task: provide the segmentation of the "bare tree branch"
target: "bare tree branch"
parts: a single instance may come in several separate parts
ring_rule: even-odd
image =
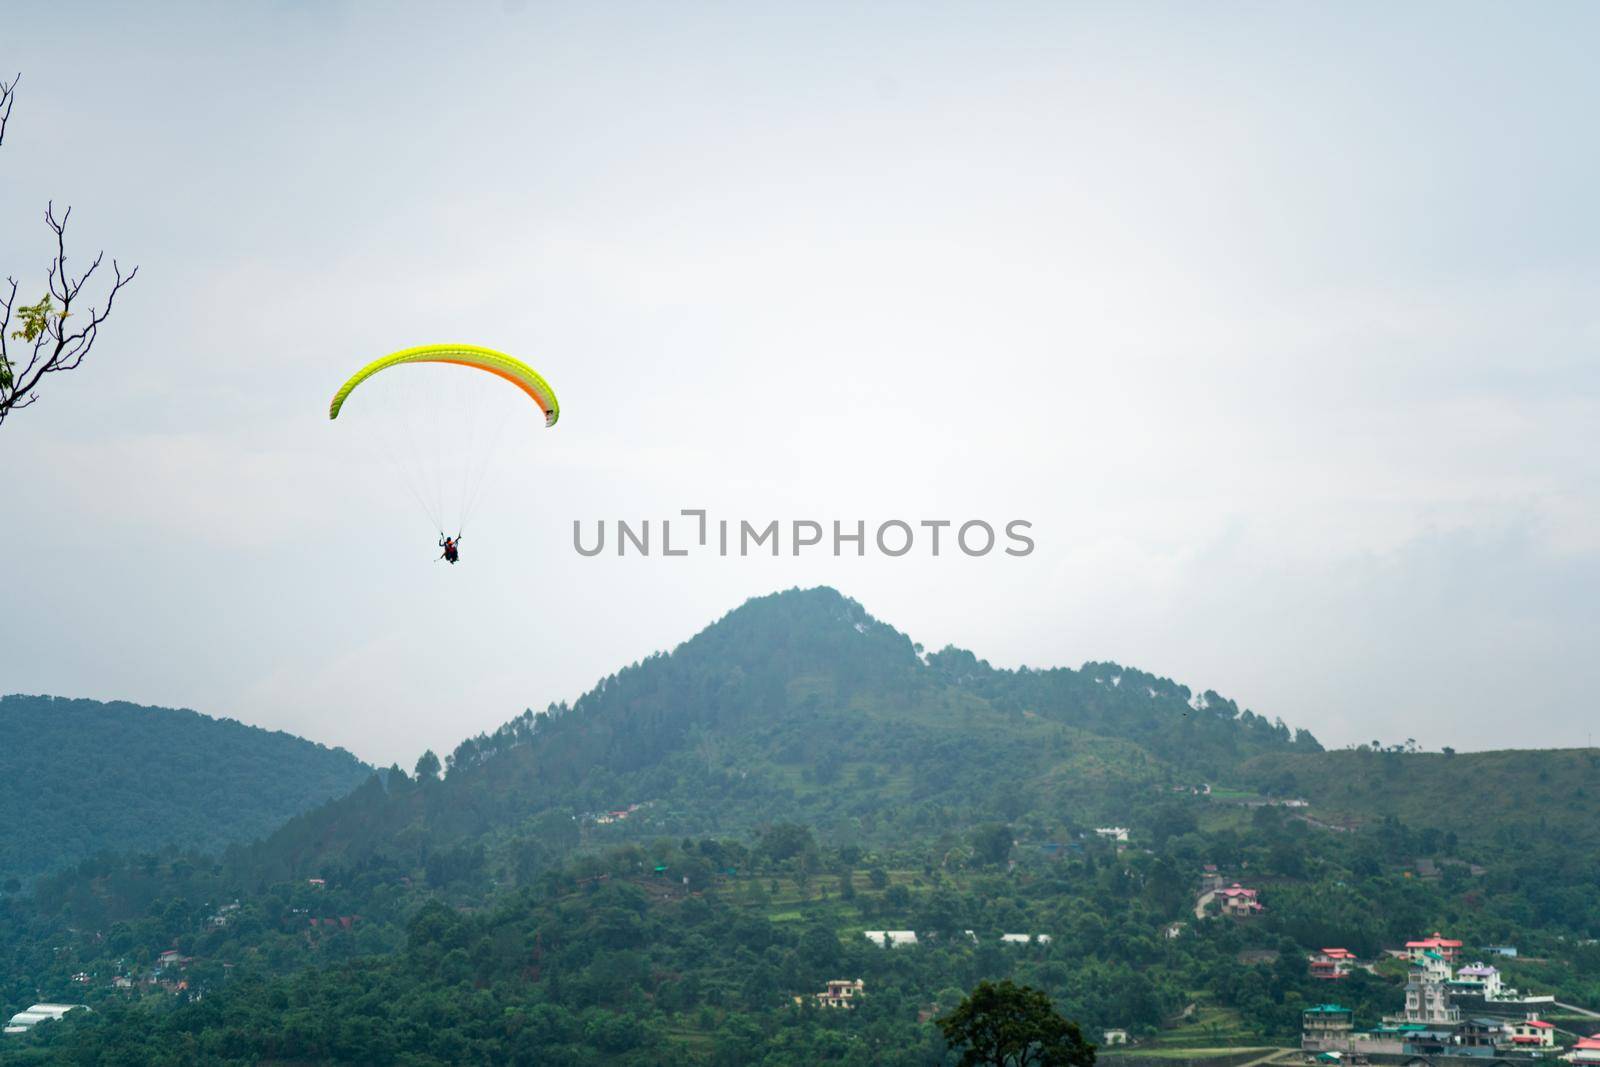
[[[56,252],[47,269],[45,294],[36,305],[18,305],[18,280],[8,277],[0,304],[0,425],[11,412],[30,406],[38,399],[36,390],[45,375],[77,369],[94,346],[101,325],[109,318],[118,292],[138,274],[137,266],[125,275],[113,259],[114,277],[102,308],[92,305],[83,311],[80,298],[103,261],[103,252],[97,253],[84,272],[75,276],[69,272],[65,235],[71,212],[70,206],[57,219],[52,201],[47,206],[44,220],[55,236]],[[8,85],[0,83],[0,142],[14,99],[15,79]],[[18,319],[19,329],[12,329],[13,318]]]
[[[15,88],[21,77],[20,73],[9,83],[0,82],[0,144],[3,144],[7,124],[9,120],[15,97]]]

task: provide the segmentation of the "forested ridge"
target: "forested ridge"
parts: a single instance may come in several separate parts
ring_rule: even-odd
[[[0,696],[0,823],[9,829],[0,839],[0,885],[15,891],[31,878],[102,852],[157,848],[166,844],[207,852],[266,835],[292,815],[349,791],[370,775],[370,769],[343,749],[331,749],[280,731],[269,731],[191,711],[45,696]]]
[[[1600,855],[1584,834],[1539,833],[1507,804],[1470,821],[1436,802],[1453,788],[1559,793],[1567,819],[1594,820],[1600,759],[1588,751],[1527,763],[1502,753],[1324,752],[1314,737],[1220,697],[1112,663],[1043,671],[997,669],[962,649],[930,653],[831,589],[782,592],[747,603],[679,647],[617,671],[576,702],[529,712],[411,771],[393,766],[348,795],[292,818],[266,840],[209,854],[175,848],[85,861],[0,904],[0,1012],[44,996],[93,1006],[0,1049],[0,1062],[167,1063],[949,1063],[931,1020],[980,979],[1013,978],[1041,989],[1088,1030],[1123,1026],[1145,1041],[1219,1045],[1294,1040],[1302,1007],[1327,994],[1306,972],[1306,952],[1335,943],[1365,956],[1441,928],[1472,945],[1519,943],[1530,960],[1508,965],[1514,983],[1600,1003],[1599,901]],[[1245,922],[1194,916],[1205,868],[1258,887],[1266,910]],[[1340,996],[1368,1021],[1396,1007],[1398,972],[1382,966],[1341,983]],[[817,1009],[811,997],[834,978],[864,979],[866,993],[854,1011]],[[917,945],[889,950],[863,936],[865,930],[915,930]],[[1126,826],[1126,844],[1095,831]]]

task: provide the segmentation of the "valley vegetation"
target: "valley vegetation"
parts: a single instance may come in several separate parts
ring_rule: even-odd
[[[1078,670],[999,670],[961,649],[929,653],[830,589],[753,600],[681,646],[609,676],[575,704],[528,713],[446,755],[376,774],[349,795],[292,818],[265,841],[213,851],[170,848],[88,859],[0,903],[0,1012],[43,997],[91,1006],[0,1046],[0,1063],[294,1063],[954,1064],[941,1027],[978,983],[1010,981],[1039,990],[1095,1044],[1113,1027],[1146,1042],[1235,1047],[1297,1040],[1301,1011],[1328,993],[1307,971],[1307,953],[1340,944],[1368,959],[1436,928],[1474,945],[1519,944],[1524,959],[1504,962],[1510,980],[1578,1004],[1600,1003],[1599,901],[1599,757],[1590,752],[1436,754],[1324,750],[1310,734],[1135,669],[1093,662]],[[1338,997],[1366,1020],[1393,1010],[1403,969],[1380,962],[1339,982]],[[1258,888],[1263,911],[1241,920],[1194,914],[1206,869]],[[817,994],[836,979],[863,982],[847,1007],[825,1007]],[[916,943],[888,946],[867,931],[912,931]],[[1467,815],[1449,804],[1482,793]],[[1126,843],[1096,830],[1129,827]]]

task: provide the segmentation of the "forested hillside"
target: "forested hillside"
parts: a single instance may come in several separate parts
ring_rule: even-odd
[[[1152,789],[1188,784],[1257,754],[1321,751],[1314,738],[1259,717],[1212,692],[1199,699],[1170,681],[1109,664],[1045,671],[1000,671],[956,648],[925,656],[912,640],[829,588],[776,594],[746,603],[669,654],[656,654],[605,679],[575,703],[527,713],[490,735],[467,739],[444,759],[447,775],[439,789],[410,789],[403,776],[392,776],[388,794],[372,789],[297,819],[249,858],[256,872],[275,878],[380,854],[409,863],[446,842],[513,837],[540,812],[583,813],[650,801],[649,812],[633,823],[671,834],[749,829],[775,819],[799,820],[840,839],[867,841],[1043,811],[1080,822],[1125,817],[1129,804],[1144,804]]]
[[[527,713],[407,772],[397,767],[288,822],[264,841],[211,854],[172,848],[90,862],[44,880],[36,897],[0,900],[0,1012],[43,996],[93,1005],[0,1050],[0,1063],[461,1063],[948,1063],[928,1019],[980,979],[1013,977],[1042,989],[1085,1027],[1128,1027],[1140,1041],[1220,1046],[1296,1040],[1301,1008],[1327,993],[1306,972],[1306,952],[1343,944],[1366,960],[1421,933],[1444,928],[1471,945],[1520,944],[1528,961],[1506,964],[1510,981],[1592,1005],[1600,1001],[1600,908],[1593,897],[1600,856],[1584,832],[1530,822],[1521,805],[1559,794],[1574,820],[1592,820],[1600,765],[1594,753],[1435,755],[1401,752],[1325,752],[1313,737],[1220,697],[1108,662],[1070,669],[1000,671],[962,649],[930,653],[835,591],[817,588],[751,600],[677,648],[617,671],[574,703]],[[1344,982],[1339,996],[1370,1022],[1397,1006],[1399,973],[1380,962]],[[1243,919],[1216,918],[1203,893],[1206,879],[1249,882],[1265,907]],[[823,982],[863,978],[866,998],[851,1012],[809,1007]],[[918,944],[891,950],[862,936],[866,930],[914,931]]]
[[[207,717],[192,711],[39,696],[0,697],[0,826],[0,885],[14,891],[32,877],[104,852],[151,849],[168,844],[191,850],[212,851],[269,834],[291,816],[351,790],[371,772],[355,756],[292,736]]]

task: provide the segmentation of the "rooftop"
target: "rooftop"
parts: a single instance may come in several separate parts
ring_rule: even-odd
[[[1462,941],[1443,938],[1441,934],[1435,932],[1432,937],[1419,940],[1406,942],[1406,948],[1459,948],[1463,945]]]

